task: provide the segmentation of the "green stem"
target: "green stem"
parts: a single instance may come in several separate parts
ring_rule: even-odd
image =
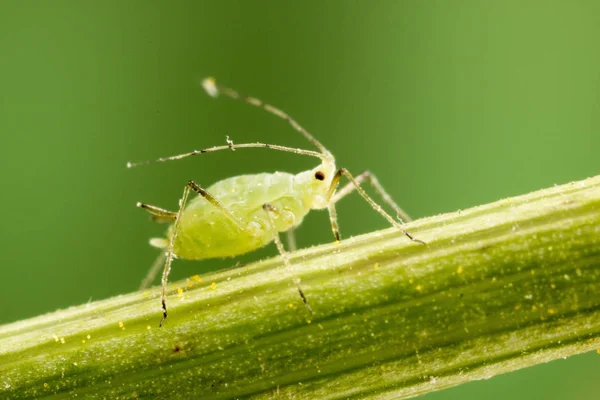
[[[291,259],[315,314],[309,315],[278,258],[212,274],[172,285],[169,299],[170,316],[163,328],[156,328],[160,319],[159,290],[115,297],[0,327],[0,397],[15,399],[36,397],[61,398],[196,398],[209,399],[274,397],[306,399],[363,398],[406,398],[598,348],[600,344],[600,176],[467,210],[414,221],[407,228],[428,245],[410,242],[401,232],[389,229],[294,253]],[[185,290],[178,296],[176,285]]]

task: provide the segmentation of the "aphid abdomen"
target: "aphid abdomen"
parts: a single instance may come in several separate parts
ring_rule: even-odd
[[[235,216],[238,224],[232,221],[223,213],[205,199],[199,196],[189,201],[179,224],[179,231],[174,246],[174,252],[177,257],[185,259],[202,259],[237,256],[257,249],[273,241],[274,234],[263,206],[266,203],[271,205],[277,210],[277,214],[271,217],[276,231],[283,232],[299,224],[310,209],[309,203],[298,196],[297,188],[294,184],[294,175],[282,173],[237,176],[218,182],[207,189],[225,208]],[[168,238],[172,232],[172,226],[168,233]]]
[[[286,196],[266,202],[275,208],[275,212],[270,216],[275,229],[278,232],[284,232],[299,225],[302,221],[304,217],[310,210],[300,198],[289,195],[291,196]],[[256,218],[262,218],[265,220],[264,224],[268,224],[268,220],[265,211],[261,209],[262,210],[256,212]]]
[[[174,253],[180,258],[194,260],[235,256],[257,249],[268,243],[269,239],[263,235],[254,235],[246,230],[242,230],[224,215],[217,210],[210,210],[209,207],[204,207],[205,214],[187,213],[182,217],[177,238],[174,244]],[[167,234],[171,235],[172,227]]]

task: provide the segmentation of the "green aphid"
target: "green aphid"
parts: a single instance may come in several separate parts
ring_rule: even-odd
[[[208,78],[203,81],[203,87],[210,96],[216,97],[221,93],[234,99],[242,100],[288,121],[290,125],[316,147],[317,151],[260,143],[235,144],[227,137],[227,144],[155,160],[161,162],[223,150],[235,150],[249,148],[264,148],[314,157],[320,159],[320,164],[313,169],[294,174],[280,172],[242,175],[222,180],[205,189],[193,181],[186,183],[177,213],[143,203],[136,204],[151,213],[156,221],[171,223],[165,238],[152,238],[150,244],[164,250],[148,273],[141,286],[145,288],[150,285],[162,265],[163,266],[161,299],[163,311],[162,325],[167,316],[167,284],[173,258],[196,260],[240,255],[254,250],[274,241],[287,269],[291,271],[289,257],[279,237],[279,232],[287,232],[290,236],[290,247],[294,250],[293,232],[310,210],[327,208],[335,241],[340,240],[335,208],[335,203],[355,190],[381,215],[413,241],[422,243],[403,228],[403,222],[411,219],[392,199],[381,186],[375,176],[367,170],[354,178],[345,168],[336,168],[334,157],[321,143],[286,113],[258,99],[242,95],[233,89],[218,86],[214,78]],[[395,212],[397,220],[384,211],[359,185],[367,180]],[[299,279],[292,274],[299,293],[308,310],[312,312],[307,299],[301,288]],[[343,176],[350,181],[338,191],[338,186]],[[128,163],[129,168],[150,162]],[[191,190],[201,196],[189,199]]]

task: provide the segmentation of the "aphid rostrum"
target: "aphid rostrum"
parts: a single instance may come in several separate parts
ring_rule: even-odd
[[[355,189],[366,200],[369,205],[414,242],[425,243],[413,237],[402,225],[410,219],[407,214],[397,205],[371,172],[366,171],[355,177],[343,168],[336,168],[334,157],[319,141],[286,113],[256,98],[243,95],[232,89],[220,86],[212,77],[203,80],[203,87],[210,96],[215,97],[222,94],[260,108],[285,120],[319,151],[294,148],[263,143],[249,143],[235,144],[227,137],[227,145],[211,147],[169,157],[159,158],[154,162],[163,162],[223,150],[234,150],[250,148],[264,148],[314,157],[320,159],[320,164],[313,169],[294,174],[279,172],[236,176],[222,180],[205,189],[193,180],[185,185],[178,210],[174,212],[143,203],[136,204],[151,213],[156,221],[171,223],[164,238],[155,238],[150,240],[151,245],[163,251],[142,283],[142,288],[147,287],[163,265],[161,302],[163,311],[162,325],[167,316],[167,284],[173,258],[195,260],[234,256],[252,251],[274,241],[286,267],[291,270],[289,257],[279,237],[279,232],[286,232],[291,235],[309,211],[315,209],[328,209],[332,231],[336,241],[340,240],[335,204]],[[359,184],[368,181],[396,214],[396,219],[391,216],[364,191]],[[305,305],[311,310],[308,301],[301,288],[299,279],[292,274],[299,293]],[[338,191],[338,185],[344,176],[350,181]],[[128,163],[128,168],[150,162]],[[188,199],[192,191],[200,195],[192,199]]]

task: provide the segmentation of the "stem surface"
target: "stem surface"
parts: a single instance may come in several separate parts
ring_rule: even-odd
[[[427,245],[415,244],[393,228],[290,254],[295,273],[300,279],[314,313],[310,315],[299,297],[292,279],[277,258],[189,279],[170,286],[169,317],[162,329],[157,328],[161,315],[158,288],[82,305],[0,327],[0,398],[150,398],[159,399],[294,398],[299,399],[406,398],[587,351],[600,347],[600,176],[465,210],[418,220],[407,225],[408,230]]]

